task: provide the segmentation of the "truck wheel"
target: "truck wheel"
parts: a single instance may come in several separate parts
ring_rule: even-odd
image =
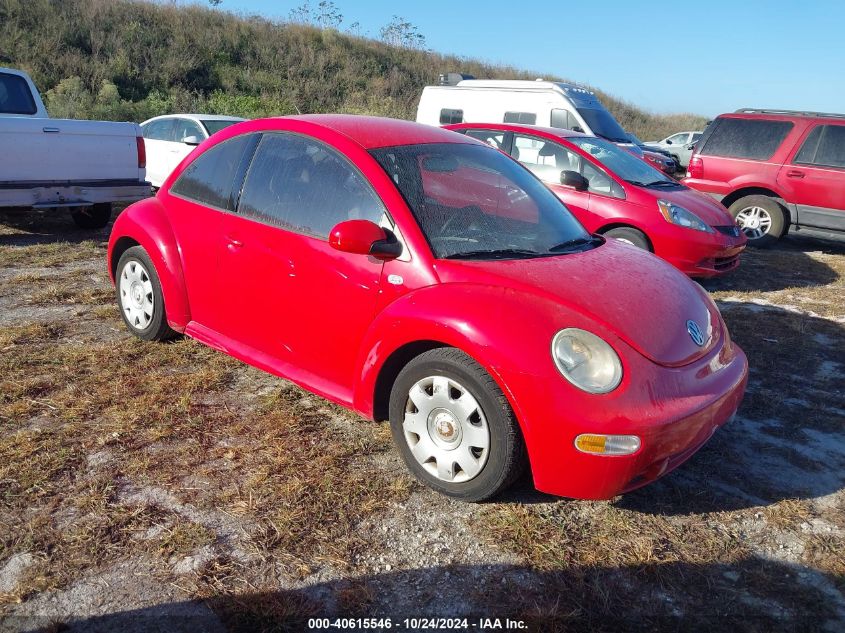
[[[526,463],[524,443],[516,417],[506,398],[490,375],[472,358],[456,348],[437,348],[417,356],[402,369],[392,387],[389,406],[392,435],[407,466],[416,477],[437,492],[466,501],[480,501],[495,495],[510,485],[522,472]]]
[[[124,321],[132,333],[139,338],[149,341],[159,341],[174,337],[177,333],[170,328],[167,322],[163,297],[159,277],[146,251],[141,246],[135,246],[126,250],[120,258],[117,266],[116,287],[116,298]]]
[[[72,218],[78,227],[85,229],[99,229],[105,227],[111,219],[112,211],[112,205],[108,203],[99,203],[89,207],[85,207],[72,212]]]
[[[651,251],[648,239],[643,232],[631,227],[619,227],[607,231],[604,235],[633,245],[647,251]]]
[[[750,245],[761,247],[767,247],[772,245],[784,234],[788,216],[786,209],[773,198],[763,195],[751,195],[743,197],[731,204],[728,210],[748,239]]]

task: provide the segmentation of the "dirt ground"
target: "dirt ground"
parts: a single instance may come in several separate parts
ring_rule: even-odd
[[[306,630],[309,616],[393,617],[393,631],[406,616],[520,618],[537,631],[844,631],[845,620],[845,245],[790,238],[770,251],[748,251],[736,275],[703,284],[718,302],[735,340],[747,353],[752,367],[748,392],[737,418],[685,465],[655,484],[608,502],[581,502],[536,493],[527,476],[505,498],[471,506],[450,501],[412,481],[392,448],[387,425],[368,422],[296,387],[184,338],[164,345],[135,341],[122,326],[104,267],[106,231],[78,232],[64,215],[0,212],[0,631],[203,631]]]

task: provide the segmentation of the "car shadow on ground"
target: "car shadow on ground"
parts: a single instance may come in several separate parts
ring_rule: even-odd
[[[822,286],[835,282],[838,278],[837,272],[823,262],[808,255],[808,253],[820,252],[826,255],[845,255],[845,241],[841,242],[794,236],[787,236],[770,248],[762,249],[748,246],[742,255],[739,268],[723,277],[697,280],[707,291],[734,291],[741,292],[776,291],[788,288]]]
[[[404,618],[467,618],[466,627],[459,621],[447,630],[506,630],[505,618],[523,622],[522,631],[567,631],[730,631],[735,632],[836,630],[845,620],[841,598],[834,598],[843,579],[804,567],[752,557],[736,561],[712,564],[669,563],[614,567],[594,566],[544,572],[522,565],[459,565],[397,571],[329,581],[286,590],[234,595],[215,595],[207,599],[154,605],[145,608],[84,618],[47,621],[46,617],[6,621],[20,631],[62,631],[77,633],[166,631],[171,633],[333,630],[330,621],[316,624],[308,618],[391,618],[390,627],[365,627],[370,630],[426,631],[434,625],[405,626]],[[484,618],[501,620],[499,627],[482,627]],[[350,623],[333,629],[364,630],[364,626]]]
[[[722,301],[719,305],[734,341],[747,353],[750,367],[749,385],[736,419],[717,432],[707,445],[687,462],[661,480],[624,496],[617,502],[619,506],[649,513],[685,514],[765,506],[786,499],[814,499],[845,490],[845,324],[774,306],[743,302]]]
[[[0,212],[0,246],[23,247],[61,242],[76,243],[87,241],[106,242],[110,234],[112,223],[101,229],[79,229],[72,219],[70,211],[66,209],[49,209],[39,210],[19,208],[2,208]],[[112,220],[117,217],[122,207],[118,207],[113,214]],[[3,231],[2,226],[13,230],[10,232]]]

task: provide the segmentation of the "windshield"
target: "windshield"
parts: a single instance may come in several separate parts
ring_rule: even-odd
[[[631,143],[629,136],[608,111],[603,109],[583,108],[577,108],[578,113],[580,114],[590,128],[593,134],[614,142],[623,143]]]
[[[375,149],[371,153],[395,183],[410,207],[437,258],[497,259],[547,256],[597,244],[557,197],[523,167],[495,149],[476,145],[447,143],[403,146]]]
[[[677,188],[685,188],[676,181],[668,177],[639,158],[611,143],[602,139],[587,137],[571,137],[567,140],[591,155],[603,164],[607,169],[618,177],[632,184],[643,186],[657,186]]]
[[[201,122],[210,136],[221,130],[230,126],[236,123],[241,122],[236,120],[203,120]]]

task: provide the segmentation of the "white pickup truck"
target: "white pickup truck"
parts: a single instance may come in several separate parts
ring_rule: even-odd
[[[107,226],[112,213],[112,203],[134,201],[150,196],[150,185],[145,179],[145,148],[139,124],[129,123],[50,119],[37,90],[27,73],[0,67],[0,207],[25,207],[41,209],[68,208],[78,226],[91,229]]]

